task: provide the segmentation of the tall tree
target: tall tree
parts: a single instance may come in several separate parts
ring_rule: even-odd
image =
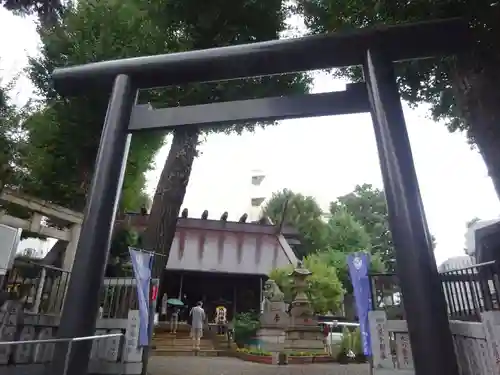
[[[328,248],[336,250],[343,253],[347,253],[363,251],[371,252],[372,247],[371,238],[363,224],[357,221],[355,217],[347,210],[339,210],[332,214],[327,223],[327,241]]]
[[[315,313],[324,314],[338,311],[343,299],[344,291],[337,275],[335,268],[325,263],[322,258],[315,254],[311,254],[304,258],[304,266],[313,273],[308,280],[308,288],[306,292],[311,302],[312,307]],[[293,300],[294,296],[292,281],[290,274],[293,270],[292,266],[273,270],[268,276],[275,281],[285,295],[285,300],[288,304]]]
[[[396,71],[402,97],[412,105],[423,103],[430,104],[432,117],[436,120],[444,120],[450,131],[465,130],[470,142],[478,148],[484,160],[498,195],[500,198],[500,110],[498,106],[500,99],[500,37],[500,25],[498,21],[500,14],[500,3],[492,1],[462,0],[421,0],[406,2],[387,0],[372,1],[368,0],[300,0],[300,6],[305,15],[306,24],[313,33],[320,33],[385,24],[393,24],[451,17],[461,17],[468,21],[475,44],[455,57],[406,62],[398,65]],[[342,69],[338,75],[360,81],[362,77],[359,69]]]
[[[13,12],[20,15],[36,15],[44,26],[48,26],[56,24],[63,11],[62,0],[0,0],[0,5]]]
[[[304,246],[298,256],[313,256],[334,269],[345,290],[351,292],[352,288],[348,273],[346,260],[348,254],[362,251],[371,253],[371,272],[382,272],[386,270],[382,256],[372,244],[372,237],[361,222],[357,221],[356,217],[344,206],[335,207],[327,221],[314,197],[308,197],[286,189],[273,194],[271,198],[263,208],[263,215],[270,217],[275,223],[280,223],[284,216],[285,223],[292,226],[300,233]],[[286,211],[284,209],[286,203]]]
[[[285,28],[285,21],[289,12],[282,0],[251,1],[239,0],[232,1],[218,0],[212,1],[190,0],[160,0],[150,3],[155,8],[153,21],[160,29],[179,38],[184,49],[192,50],[276,39]],[[176,224],[180,208],[184,198],[193,163],[196,156],[202,133],[201,129],[194,127],[182,127],[174,131],[172,144],[159,180],[154,198],[148,225],[143,238],[145,247],[168,255],[175,235]],[[187,88],[179,88],[184,95],[175,105],[201,104],[206,103],[305,92],[310,81],[308,77],[300,74],[274,77],[266,77],[209,84],[192,85]],[[240,133],[245,129],[252,129],[258,124],[250,123],[203,129],[203,134],[219,131]],[[163,257],[155,263],[154,274],[159,275],[164,268],[167,257]]]
[[[330,204],[330,211],[333,216],[340,212],[347,212],[363,227],[365,232],[369,235],[372,250],[381,254],[381,256],[389,271],[394,271],[394,267],[395,257],[391,234],[389,226],[387,206],[384,193],[382,190],[376,188],[369,184],[357,185],[351,193],[338,197],[337,200]]]
[[[292,191],[288,189],[273,193],[271,197],[263,207],[262,214],[271,219],[274,224],[279,225],[283,222],[283,224],[293,226],[300,234],[302,243],[297,252],[297,256],[302,257],[321,249],[325,247],[328,233],[326,225],[323,219],[323,212],[314,197],[306,196]]]
[[[175,41],[165,44],[166,36],[151,23],[148,11],[141,8],[140,2],[128,1],[118,2],[110,0],[97,1],[85,0],[69,7],[63,12],[60,21],[50,27],[40,25],[39,32],[42,44],[40,54],[30,60],[29,73],[37,92],[43,99],[33,107],[33,113],[25,123],[29,136],[29,145],[24,160],[29,172],[22,187],[28,193],[79,211],[83,210],[90,185],[102,126],[107,107],[109,92],[95,92],[79,98],[62,99],[53,90],[50,84],[50,74],[55,67],[163,52],[169,47],[177,48]],[[164,141],[156,134],[139,134],[133,136],[122,195],[122,209],[138,210],[142,202],[141,193],[145,183],[144,173],[151,167],[154,155]]]
[[[347,264],[347,256],[352,252],[343,252],[332,248],[329,248],[317,254],[323,263],[336,269],[337,276],[347,294],[352,294],[353,289]],[[386,272],[386,267],[379,253],[373,252],[375,253],[370,254],[370,265],[369,272],[376,273],[382,273]]]
[[[4,85],[0,81],[0,193],[5,185],[15,185],[17,184],[21,169],[20,159],[21,151],[25,144],[25,138],[23,137],[22,114],[20,110],[11,101],[10,94],[14,81]]]
[[[389,225],[389,220],[387,206],[384,191],[374,187],[370,184],[365,184],[361,185],[357,185],[351,193],[338,197],[336,201],[330,203],[330,211],[333,216],[338,213],[346,212],[350,214],[354,220],[362,226],[370,238],[371,248],[370,252],[379,254],[388,272],[394,272],[396,267],[395,258],[395,250],[392,241],[392,237]],[[432,247],[435,248],[436,242],[434,236],[431,236],[432,242]]]

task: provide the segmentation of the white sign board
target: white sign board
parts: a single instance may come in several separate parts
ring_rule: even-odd
[[[12,267],[13,263],[20,240],[22,230],[4,225],[0,224],[0,275],[5,275],[7,271]]]

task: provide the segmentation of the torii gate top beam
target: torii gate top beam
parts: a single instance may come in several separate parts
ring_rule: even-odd
[[[125,74],[132,78],[134,86],[140,89],[199,82],[216,81],[339,67],[362,65],[366,56],[366,50],[373,48],[383,48],[389,60],[398,61],[453,54],[462,49],[468,37],[468,25],[462,19],[449,19],[419,23],[363,29],[290,39],[278,40],[210,49],[91,63],[83,65],[55,69],[52,76],[56,88],[62,95],[77,95],[95,88],[109,89],[117,75]]]

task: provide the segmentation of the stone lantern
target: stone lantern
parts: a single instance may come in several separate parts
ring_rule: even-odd
[[[304,267],[302,262],[299,262],[298,265],[289,276],[293,278],[292,284],[296,294],[294,299],[291,304],[290,315],[290,325],[286,330],[285,347],[285,351],[318,351],[324,349],[323,344],[323,334],[314,315],[309,298],[306,293],[307,287],[307,279],[312,273]]]
[[[292,319],[292,325],[303,325],[316,324],[313,319],[313,312],[310,301],[306,293],[307,287],[307,278],[313,273],[304,267],[302,262],[299,262],[297,266],[289,275],[293,279],[292,283],[295,294],[295,297],[291,304],[290,314]]]

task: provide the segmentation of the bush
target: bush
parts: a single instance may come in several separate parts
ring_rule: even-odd
[[[349,357],[349,353],[352,349],[352,335],[348,328],[344,325],[342,335],[343,333],[342,340],[340,346],[340,351],[338,357],[338,362],[343,363],[348,363],[350,359]]]
[[[361,332],[359,327],[357,327],[355,331],[352,334],[352,350],[354,353],[356,357],[356,361],[361,362],[365,362],[366,360],[363,349],[363,344],[361,336]]]
[[[242,347],[245,343],[256,335],[257,331],[260,327],[260,323],[258,315],[254,312],[244,312],[236,315],[234,321],[234,340],[238,347]]]

